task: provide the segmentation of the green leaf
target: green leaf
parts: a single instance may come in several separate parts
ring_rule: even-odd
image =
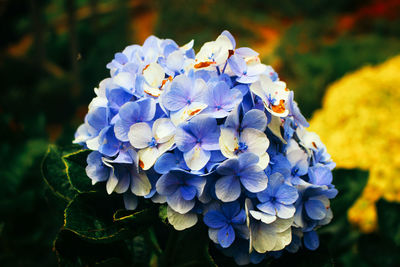
[[[400,246],[400,204],[396,203],[390,203],[384,200],[380,200],[377,204],[378,221],[379,229],[380,233],[390,239],[398,246]]]
[[[104,266],[130,266],[130,254],[125,242],[123,241],[115,241],[111,243],[103,244],[105,243],[93,243],[83,239],[77,234],[65,229],[60,231],[54,244],[54,249],[58,257],[60,266]]]
[[[329,248],[329,252],[335,257],[339,263],[344,264],[347,262],[357,262],[357,255],[353,253],[349,254],[354,245],[360,237],[361,233],[358,229],[354,228],[349,222],[346,215],[347,211],[361,194],[368,178],[368,172],[355,169],[351,170],[339,169],[333,171],[333,183],[339,192],[335,199],[331,199],[331,206],[334,216],[330,224],[322,227],[317,231],[320,236],[320,244],[325,245]],[[346,257],[341,257],[344,253],[348,254]]]
[[[370,266],[379,266],[392,267],[399,266],[400,260],[400,247],[395,245],[392,241],[384,236],[375,234],[362,235],[357,244],[357,250],[363,260]]]
[[[91,192],[93,193],[84,193],[77,195],[71,203],[67,207],[65,211],[65,221],[64,228],[73,232],[85,239],[95,242],[110,242],[131,237],[132,233],[125,225],[118,222],[114,222],[114,216],[115,211],[123,207],[122,197],[117,195],[105,195]]]
[[[161,258],[161,266],[181,266],[179,267],[188,266],[217,266],[209,253],[209,240],[206,226],[201,223],[198,224],[188,229],[181,231],[177,231],[170,226],[163,225],[168,228],[169,234],[164,251]]]
[[[346,214],[347,211],[361,194],[367,182],[368,178],[368,172],[357,169],[345,170],[347,169],[338,169],[333,171],[333,183],[339,192],[336,198],[331,201],[331,206],[334,213],[338,215]]]
[[[140,224],[147,224],[152,222],[157,215],[157,209],[154,207],[149,207],[149,208],[137,211],[137,210],[133,211],[129,211],[124,209],[118,210],[118,211],[114,213],[113,218],[115,222],[131,223]]]
[[[90,178],[87,175],[85,169],[87,165],[86,161],[87,157],[91,150],[79,150],[63,156],[63,160],[65,164],[66,168],[66,172],[69,180],[72,186],[79,192],[83,192],[96,191],[96,187],[92,185]]]
[[[285,253],[278,259],[271,261],[269,266],[273,267],[277,266],[297,266],[301,267],[302,266],[306,267],[311,266],[320,266],[326,267],[335,266],[333,258],[328,249],[326,245],[322,245],[315,251],[311,251],[304,249],[299,250],[298,252],[293,254],[291,253]],[[265,262],[258,264],[261,266],[265,266]]]
[[[159,210],[159,217],[162,222],[168,224],[168,222],[167,217],[168,219],[167,212],[167,205],[160,205]]]
[[[61,198],[68,202],[72,200],[76,194],[76,192],[71,185],[67,177],[66,172],[66,168],[64,163],[62,159],[63,153],[59,148],[54,145],[49,145],[47,152],[43,160],[42,165],[42,174],[45,181],[54,193]]]

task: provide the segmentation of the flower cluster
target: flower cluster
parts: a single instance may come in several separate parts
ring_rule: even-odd
[[[215,41],[205,43],[196,55],[193,49],[193,41],[181,47],[170,39],[162,40],[151,35],[142,46],[136,45],[128,46],[107,65],[110,70],[111,77],[103,80],[95,90],[96,96],[90,104],[84,123],[77,130],[74,142],[94,151],[88,155],[86,172],[93,184],[105,181],[108,194],[115,192],[123,195],[126,208],[132,210],[136,208],[140,196],[157,203],[167,203],[168,220],[178,231],[196,225],[200,217],[209,228],[209,237],[225,254],[233,256],[238,264],[258,263],[268,254],[278,255],[284,249],[294,252],[301,246],[303,237],[305,247],[312,250],[317,249],[319,241],[315,229],[330,222],[332,215],[329,202],[338,192],[332,184],[332,170],[335,166],[318,136],[305,130],[308,124],[293,99],[293,94],[272,68],[261,63],[257,52],[247,47],[237,48],[234,38],[228,31],[224,31]]]

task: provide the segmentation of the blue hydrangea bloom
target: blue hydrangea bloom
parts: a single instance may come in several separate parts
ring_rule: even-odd
[[[215,230],[210,232],[210,236],[216,234],[217,240],[220,245],[224,248],[228,247],[232,244],[235,239],[235,227],[237,226],[244,225],[246,221],[246,215],[244,209],[240,209],[240,204],[237,202],[232,202],[228,203],[225,203],[220,206],[220,210],[212,210],[207,212],[204,216],[204,223],[213,230]]]
[[[200,115],[187,122],[180,125],[177,129],[175,140],[178,149],[183,152],[184,159],[188,167],[193,170],[199,170],[205,166],[211,157],[211,151],[219,149],[218,139],[219,135],[219,128],[215,119],[204,115]]]
[[[278,216],[279,218],[286,219],[293,217],[296,210],[293,204],[294,204],[298,197],[298,193],[296,188],[290,185],[286,184],[283,175],[278,172],[274,172],[271,176],[270,175],[267,189],[257,194],[257,197],[261,203],[257,205],[258,209],[268,214]]]
[[[195,203],[195,197],[201,196],[206,182],[206,178],[201,176],[195,175],[184,171],[176,170],[172,170],[166,174],[162,175],[156,184],[156,189],[158,193],[162,195],[167,197],[167,202],[170,207],[175,211],[179,213],[184,214],[190,211],[194,207]]]
[[[258,263],[265,258],[281,256],[283,251],[295,252],[302,246],[313,251],[320,245],[316,229],[330,222],[333,216],[329,201],[336,196],[337,191],[333,184],[332,172],[335,164],[317,134],[307,131],[308,123],[294,99],[294,92],[290,91],[272,67],[262,63],[258,53],[249,47],[238,47],[234,37],[227,31],[223,31],[215,40],[205,43],[196,54],[193,48],[194,40],[182,46],[170,39],[161,39],[151,35],[142,45],[131,45],[116,54],[106,67],[110,70],[110,76],[100,82],[90,103],[83,123],[78,128],[73,142],[92,151],[88,156],[86,172],[93,184],[103,182],[108,194],[122,194],[126,210],[135,210],[143,201],[166,205],[168,221],[176,230],[185,230],[200,221],[209,226],[209,237],[224,254],[233,257],[238,264]]]
[[[251,193],[256,193],[266,189],[268,182],[268,178],[262,169],[257,164],[259,160],[255,154],[251,153],[243,153],[245,154],[240,154],[238,158],[232,158],[225,161],[216,169],[217,173],[222,176],[217,181],[215,185],[215,191],[216,195],[221,201],[230,202],[238,199],[241,194],[242,186]]]

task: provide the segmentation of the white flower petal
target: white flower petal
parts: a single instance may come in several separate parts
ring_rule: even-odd
[[[171,148],[175,143],[175,141],[173,137],[171,139],[166,142],[162,144],[158,145],[159,157]]]
[[[117,185],[119,180],[118,179],[115,175],[114,172],[113,170],[106,184],[106,190],[108,194],[111,194],[114,190]]]
[[[132,146],[138,149],[142,149],[148,147],[149,143],[152,139],[152,131],[150,127],[147,123],[143,122],[133,124],[130,128],[128,135],[129,140]]]
[[[221,152],[225,157],[229,158],[233,158],[237,157],[235,153],[234,153],[236,149],[237,151],[238,145],[238,136],[237,138],[236,133],[233,129],[225,128],[221,127],[221,134],[219,139],[219,143],[221,151]]]
[[[254,219],[261,221],[266,224],[269,224],[275,221],[278,218],[274,215],[266,214],[266,213],[254,210],[250,210],[249,212]]]
[[[168,205],[167,210],[167,215],[169,223],[177,230],[180,231],[189,228],[193,226],[197,223],[198,219],[197,214],[193,212],[190,212],[185,214],[181,214],[177,212],[176,212],[171,208]]]
[[[173,112],[170,113],[170,117],[172,122],[176,126],[187,120],[188,120],[197,115],[206,108],[207,108],[208,105],[203,103],[198,102],[194,102],[187,106],[186,106],[180,110]]]
[[[164,143],[170,140],[175,134],[176,129],[174,125],[170,119],[166,118],[162,118],[158,119],[154,122],[152,131],[154,136],[158,144]]]
[[[266,169],[270,161],[270,159],[269,155],[266,151],[264,154],[259,156],[259,160],[257,164],[262,170],[265,170],[265,167]]]
[[[165,76],[165,73],[162,67],[158,64],[154,62],[155,63],[150,63],[144,71],[143,69],[143,76],[145,79],[148,85],[153,88],[157,88],[160,87]]]
[[[283,232],[279,233],[276,234],[276,243],[272,251],[277,251],[281,250],[291,243],[292,237],[292,235],[291,228],[289,228]]]
[[[147,147],[147,148],[139,150],[138,154],[139,156],[139,165],[143,170],[147,170],[151,168],[154,164],[160,155],[159,151],[157,147]]]
[[[99,149],[100,145],[99,140],[99,136],[96,136],[96,137],[86,141],[86,143],[87,147],[91,150],[94,150],[95,151]]]
[[[189,151],[185,153],[184,154],[184,159],[188,167],[192,170],[199,170],[205,166],[209,160],[211,156],[211,152],[203,149],[199,146],[197,145],[194,147]]]
[[[135,76],[130,73],[126,72],[121,72],[114,76],[113,78],[113,82],[117,85],[123,88],[130,90],[134,88],[135,82]]]
[[[145,172],[141,171],[138,173],[132,173],[131,175],[132,180],[131,181],[131,192],[136,195],[139,196],[145,196],[149,194],[151,190],[151,184]]]
[[[245,129],[244,129],[240,136],[241,141],[245,143],[248,146],[247,151],[255,154],[259,156],[265,154],[269,146],[269,140],[265,134],[261,131],[251,128],[247,128]]]

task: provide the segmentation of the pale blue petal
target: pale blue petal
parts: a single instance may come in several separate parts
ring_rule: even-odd
[[[229,65],[234,73],[238,76],[241,77],[243,74],[247,69],[246,63],[245,60],[237,55],[234,54],[228,59]]]
[[[148,124],[144,122],[140,122],[135,124],[131,126],[128,134],[129,140],[133,147],[134,147],[138,149],[142,149],[148,147],[150,142],[152,141],[152,132],[151,128]]]
[[[310,178],[310,183],[317,185],[330,185],[332,182],[332,174],[331,170],[327,167],[322,165],[318,166],[314,166],[310,168],[309,169],[308,174]]]
[[[132,124],[136,122],[138,122],[139,118],[140,111],[140,107],[137,102],[126,102],[119,110],[119,114],[120,118],[124,121],[129,122]]]
[[[188,212],[193,208],[195,204],[195,200],[185,200],[182,196],[180,190],[177,190],[175,193],[167,197],[167,202],[170,207],[175,211],[181,214],[184,214]]]
[[[230,32],[226,30],[224,30],[221,34],[221,35],[225,35],[229,39],[231,43],[233,48],[237,47],[236,46],[236,43],[234,38]]]
[[[168,110],[172,111],[176,111],[181,109],[188,104],[188,100],[190,100],[190,89],[191,82],[187,76],[183,75],[179,75],[174,79],[169,90],[165,94],[163,98],[163,104]]]
[[[257,165],[252,165],[247,168],[241,173],[240,180],[243,186],[250,192],[255,193],[260,192],[267,188],[268,182],[268,178],[264,172],[264,171],[260,169]]]
[[[295,207],[292,205],[287,205],[281,204],[277,202],[276,204],[275,202],[275,207],[277,212],[277,216],[283,219],[288,219],[294,216],[295,211],[296,211]]]
[[[269,200],[265,202],[257,205],[257,208],[263,212],[272,215],[276,215],[275,204],[270,201]]]
[[[259,157],[253,153],[247,152],[248,153],[243,153],[238,156],[239,165],[240,170],[244,170],[251,165],[254,165],[258,163],[259,159]],[[261,169],[260,170],[261,172]]]
[[[197,145],[187,152],[184,153],[184,158],[185,162],[190,169],[192,170],[196,170],[196,171],[201,169],[206,165],[209,160],[211,156],[211,155],[210,151],[207,151],[203,149],[199,146]]]
[[[224,202],[230,202],[235,200],[238,199],[241,193],[241,188],[239,179],[235,176],[225,176],[218,179],[215,185],[215,193],[218,198],[219,199]]]
[[[277,201],[283,204],[290,205],[288,204],[292,204],[297,200],[298,196],[298,192],[296,188],[288,185],[286,184],[282,184],[277,191],[275,195],[277,199]]]
[[[255,57],[259,55],[259,53],[250,48],[246,47],[243,47],[239,48],[235,50],[235,54],[239,55],[237,56],[246,57]]]
[[[99,131],[104,128],[107,124],[107,113],[106,108],[102,107],[99,107],[91,111],[87,114],[87,121],[90,126]]]
[[[265,131],[268,123],[268,120],[264,112],[260,110],[256,109],[249,110],[251,111],[246,112],[243,118],[241,125],[243,129],[246,128],[253,128],[259,130],[263,132]]]
[[[235,158],[230,158],[232,159],[228,159],[221,163],[217,169],[217,173],[224,176],[231,175],[236,175],[239,171],[240,170],[239,165],[239,160]]]
[[[197,139],[192,135],[185,130],[186,126],[185,128],[186,125],[182,125],[176,129],[175,142],[179,150],[183,152],[187,152],[191,150],[196,144],[197,143]]]
[[[180,179],[175,175],[171,173],[166,173],[161,176],[158,180],[156,184],[156,188],[157,192],[161,195],[167,196],[171,195],[177,191],[179,187],[180,183]]]
[[[325,206],[321,201],[317,200],[309,200],[305,202],[305,209],[309,217],[314,220],[320,220],[324,218],[326,216],[327,210]]]
[[[137,102],[140,108],[139,118],[139,121],[149,121],[153,119],[155,115],[156,111],[156,103],[154,99],[152,98],[147,98]]]
[[[181,68],[182,69],[184,62],[184,57],[181,51],[180,50],[176,50],[168,55],[166,64],[168,68],[176,72],[180,72]]]

